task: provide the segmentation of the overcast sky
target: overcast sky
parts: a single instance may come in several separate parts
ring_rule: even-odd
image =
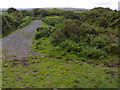
[[[83,8],[90,9],[96,7],[108,7],[112,9],[118,9],[118,3],[120,0],[0,0],[0,8],[7,8],[11,7],[18,8],[39,8],[54,7],[66,7],[79,8]]]

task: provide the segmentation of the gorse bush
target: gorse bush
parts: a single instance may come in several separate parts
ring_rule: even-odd
[[[120,22],[120,18],[116,19],[112,24],[111,22],[111,27],[115,28],[119,28]]]
[[[94,25],[105,28],[110,27],[114,28],[118,28],[118,25],[116,25],[117,23],[115,25],[115,21],[116,22],[119,17],[120,19],[120,12],[118,11],[114,11],[108,8],[107,8],[97,7],[99,8],[95,8],[88,11],[84,13],[81,13],[80,16],[80,21],[87,23],[91,24],[89,25]]]
[[[19,27],[23,27],[27,25],[31,22],[32,18],[29,16],[25,16],[27,17],[23,18]]]
[[[67,19],[79,19],[79,15],[77,14],[73,11],[69,10],[64,10],[66,11],[63,11],[62,15]]]
[[[80,40],[82,35],[81,24],[80,22],[76,20],[66,19],[60,24],[56,24],[56,26],[55,24],[56,30],[57,31],[53,32],[52,37],[52,43],[57,43],[62,41],[63,40],[67,40],[67,39],[75,41],[79,41]]]
[[[3,30],[2,31],[3,35],[6,34],[12,30],[16,29],[18,27],[16,26],[20,24],[18,23],[20,22],[16,21],[15,17],[14,17],[10,15],[6,15],[2,16],[2,28]]]
[[[55,37],[55,34],[57,34],[56,36],[57,38],[61,38],[64,39],[62,38],[66,39],[70,39],[73,40],[71,39],[75,40],[79,39],[81,36],[82,31],[81,28],[81,23],[77,20],[66,19],[60,24],[55,25],[56,29],[57,28],[59,29],[55,32],[57,33],[55,33],[54,34]],[[54,37],[52,38],[56,39]],[[61,25],[61,29],[60,27]],[[57,32],[57,31],[58,31],[59,32]]]
[[[58,45],[64,40],[65,40],[66,37],[65,36],[61,31],[60,29],[56,29],[52,34],[52,40],[51,41],[53,45]]]
[[[107,52],[103,51],[104,50],[99,49],[96,47],[91,47],[86,44],[83,43],[82,45],[82,41],[80,45],[80,43],[78,43],[68,40],[66,41],[62,41],[59,46],[62,50],[64,50],[73,54],[75,54],[81,57],[90,58],[96,58],[101,59],[107,57]]]
[[[39,27],[36,29],[37,31],[34,37],[36,39],[43,37],[50,37],[55,30],[55,28],[50,26],[48,27]]]
[[[43,21],[48,24],[54,26],[56,24],[57,24],[61,23],[64,19],[64,17],[60,16],[48,16],[44,18]]]
[[[2,18],[2,35],[3,37],[7,35],[11,32],[12,32],[20,27],[23,27],[29,24],[31,20],[32,20],[30,16],[24,17],[26,16],[22,15],[24,14],[19,11],[13,8],[9,8],[6,12],[3,13]]]
[[[67,41],[63,41],[59,46],[63,49],[64,49],[68,52],[70,52],[74,54],[77,54],[78,52],[82,52],[82,47],[80,47],[79,43],[74,42],[70,40],[65,40]]]
[[[87,47],[83,48],[83,51],[78,55],[88,58],[94,58],[101,59],[107,57],[107,52],[104,51],[100,49],[95,48],[97,47],[93,47],[85,46]]]
[[[90,42],[93,47],[95,46],[100,49],[104,47],[109,44],[109,42],[105,36],[103,35],[98,35],[97,37],[93,38],[94,39],[90,41],[92,42]]]

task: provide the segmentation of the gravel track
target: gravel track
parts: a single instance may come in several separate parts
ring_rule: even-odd
[[[16,58],[19,59],[29,56],[33,56],[40,55],[40,53],[36,52],[34,52],[31,48],[32,42],[32,38],[34,34],[34,32],[41,24],[41,20],[34,20],[32,23],[25,27],[20,30],[15,31],[15,32],[8,36],[2,39],[2,47],[3,51],[2,54],[3,58],[10,57],[10,59]]]

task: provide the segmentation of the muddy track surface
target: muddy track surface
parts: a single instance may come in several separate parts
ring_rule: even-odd
[[[20,30],[18,30],[10,35],[2,39],[2,45],[3,53],[2,51],[3,57],[4,58],[15,59],[15,58],[19,59],[29,56],[37,56],[41,54],[37,52],[34,52],[31,47],[32,43],[32,38],[37,27],[38,28],[41,24],[41,20],[34,20],[32,23],[25,27]]]

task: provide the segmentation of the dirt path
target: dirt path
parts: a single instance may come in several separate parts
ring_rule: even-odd
[[[34,20],[32,23],[22,29],[17,31],[6,37],[2,39],[2,45],[3,53],[2,51],[3,57],[3,58],[6,57],[8,58],[9,56],[10,58],[11,59],[15,58],[20,59],[30,55],[39,55],[39,54],[38,52],[34,52],[31,48],[32,42],[32,38],[34,34],[34,32],[36,29],[36,28],[40,26],[40,22],[42,21],[39,20]]]

